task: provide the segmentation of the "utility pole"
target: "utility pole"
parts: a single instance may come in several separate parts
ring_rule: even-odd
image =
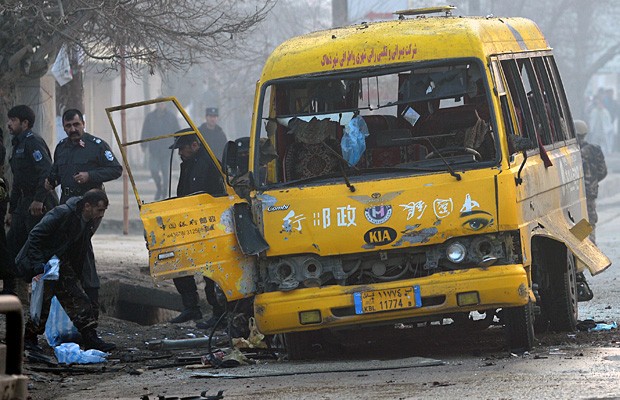
[[[332,27],[340,27],[344,26],[348,24],[348,0],[332,0]]]
[[[129,230],[129,212],[128,189],[129,191],[128,174],[127,169],[123,167],[123,234],[128,236]],[[120,71],[120,87],[121,104],[126,105],[126,68],[124,46],[121,50]],[[126,110],[124,108],[121,112],[121,130],[122,142],[123,144],[127,142]]]

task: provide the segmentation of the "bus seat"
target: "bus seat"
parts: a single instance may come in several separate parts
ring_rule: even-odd
[[[339,171],[341,159],[337,156],[340,154],[338,146],[330,138],[322,142],[313,144],[300,142],[297,141],[291,144],[287,150],[283,161],[284,181],[289,181],[313,177]]]
[[[479,118],[474,105],[461,105],[461,106],[446,108],[441,108],[419,121],[414,125],[413,132],[413,136],[422,136],[445,135],[455,130],[468,128],[475,125]]]

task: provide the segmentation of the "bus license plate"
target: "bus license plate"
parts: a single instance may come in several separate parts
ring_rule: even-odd
[[[355,310],[356,314],[361,314],[396,310],[410,308],[420,308],[422,304],[419,285],[411,287],[404,287],[392,289],[379,290],[360,292],[354,292],[354,298]]]

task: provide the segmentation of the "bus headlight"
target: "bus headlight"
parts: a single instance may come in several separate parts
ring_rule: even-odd
[[[449,245],[446,251],[446,255],[449,260],[454,263],[458,263],[462,262],[465,258],[466,254],[466,249],[464,245],[458,242],[456,242]]]

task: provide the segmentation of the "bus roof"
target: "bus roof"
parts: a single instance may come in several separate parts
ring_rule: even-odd
[[[419,17],[389,21],[355,25],[310,33],[287,40],[274,50],[265,64],[261,78],[262,82],[285,77],[390,64],[451,58],[476,57],[484,60],[487,56],[495,54],[541,50],[550,50],[549,46],[541,31],[533,21],[523,18],[447,17]]]

